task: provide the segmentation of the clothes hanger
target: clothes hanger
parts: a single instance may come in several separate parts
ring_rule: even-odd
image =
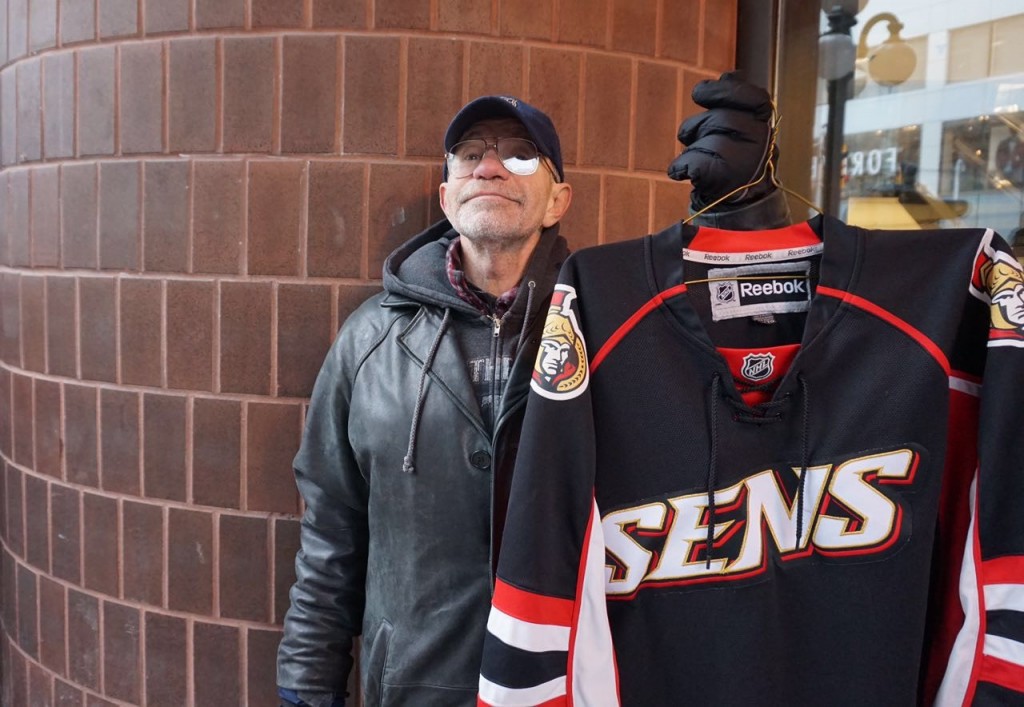
[[[770,124],[770,137],[766,150],[769,157],[757,178],[751,182],[738,187],[682,220],[683,226],[695,218],[735,195],[762,182],[767,177],[774,186],[802,203],[819,214],[823,214],[823,210],[818,206],[806,198],[782,184],[776,175],[775,164],[775,149],[781,117],[778,113],[774,98],[771,102],[772,113]]]

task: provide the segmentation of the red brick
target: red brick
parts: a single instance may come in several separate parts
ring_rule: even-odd
[[[56,707],[81,707],[83,698],[83,693],[77,688],[59,679],[54,679],[54,699]]]
[[[121,280],[120,294],[121,306],[120,327],[122,378],[123,383],[160,387],[162,381],[161,323],[162,301],[162,287],[160,281],[125,278]]]
[[[17,463],[29,468],[34,468],[34,455],[33,432],[34,411],[32,378],[21,375],[13,375],[12,380],[13,395],[14,441],[13,460]]]
[[[64,385],[65,427],[65,455],[67,467],[66,474],[69,482],[94,487],[99,485],[97,456],[98,444],[98,434],[97,425],[98,415],[96,390],[90,386]]]
[[[17,97],[17,162],[38,161],[42,154],[42,138],[41,107],[42,103],[41,70],[41,61],[37,59],[25,59],[18,63],[16,69]]]
[[[290,28],[303,26],[303,0],[251,0],[252,8],[252,24],[254,28],[275,27]]]
[[[93,694],[85,693],[85,707],[118,707],[118,705],[113,702]]]
[[[298,449],[301,433],[300,406],[268,403],[248,403],[247,445],[246,506],[249,511],[270,511],[295,514],[298,510],[298,495],[293,476],[290,472],[294,457]]]
[[[114,150],[114,75],[115,55],[113,46],[98,46],[80,50],[78,54],[78,150],[80,155],[111,155]]]
[[[194,162],[193,231],[193,271],[203,273],[240,273],[244,190],[244,173],[246,166],[242,161],[198,161]]]
[[[139,177],[139,163],[129,162],[102,162],[99,167],[100,193],[99,239],[100,267],[106,269],[139,270],[139,212],[141,187]]]
[[[470,43],[469,48],[470,55],[468,67],[469,74],[468,81],[470,97],[495,94],[521,96],[523,89],[523,47],[519,45],[486,43]]]
[[[267,394],[271,393],[271,305],[272,293],[270,284],[254,282],[239,283],[225,282],[222,286],[221,297],[220,376],[221,390],[225,392]]]
[[[28,6],[29,0],[9,0],[6,4],[8,8],[8,56],[11,61],[28,54]]]
[[[6,370],[0,369],[0,454],[7,458],[12,458],[12,426],[11,417],[12,413],[11,400],[11,373]],[[5,534],[6,520],[0,517],[0,538]],[[2,465],[0,463],[0,489],[3,484]],[[3,504],[0,500],[0,515],[4,512]]]
[[[15,365],[20,365],[21,327],[20,302],[20,276],[14,273],[0,273],[0,319],[3,325],[0,329],[0,340],[2,357],[5,362]]]
[[[77,297],[74,278],[47,277],[46,282],[46,371],[53,375],[75,377],[78,369],[77,337],[78,329],[75,325],[75,301]]]
[[[38,655],[37,613],[38,609],[37,596],[37,574],[24,566],[18,565],[17,570],[17,580],[18,602],[17,606],[18,620],[17,642],[20,648],[35,660]]]
[[[187,627],[184,619],[150,612],[145,615],[145,681],[146,703],[149,707],[178,707],[187,703],[187,667],[186,663],[187,637]]]
[[[698,33],[701,24],[701,10],[703,3],[690,0],[685,2],[664,2],[662,7],[660,55],[679,60],[685,63],[698,64],[700,44]],[[716,9],[728,3],[715,3]],[[735,31],[733,26],[729,31]]]
[[[345,38],[343,128],[342,140],[344,153],[367,153],[392,155],[397,152],[398,140],[399,75],[400,69],[400,40],[390,37],[362,37],[350,36]]]
[[[52,704],[52,691],[51,674],[40,666],[36,664],[32,663],[28,665],[28,681],[29,695],[27,704],[35,705],[38,704],[47,705]]]
[[[269,621],[269,590],[268,531],[266,518],[223,515],[220,520],[220,616],[230,618],[264,622]]]
[[[278,332],[277,347],[278,385],[276,394],[280,396],[309,397],[314,381],[333,338],[334,331],[331,316],[331,291],[329,286],[290,284],[282,284],[278,291]]]
[[[95,598],[76,589],[68,588],[68,677],[84,687],[93,690],[99,690],[99,603]]]
[[[29,49],[34,52],[55,46],[56,42],[56,32],[57,4],[56,0],[30,0],[29,23],[30,30],[29,43]]]
[[[63,444],[61,432],[61,393],[59,383],[38,379],[35,382],[35,411],[36,415],[35,428],[35,470],[40,473],[59,478],[61,477],[61,459]]]
[[[32,261],[34,266],[55,267],[60,264],[60,251],[59,198],[58,199],[59,176],[57,165],[32,168],[30,206],[32,217],[31,225]]]
[[[223,119],[223,141],[225,153],[258,152],[270,152],[273,145],[274,129],[275,88],[277,73],[277,62],[274,39],[267,37],[228,37],[223,40],[224,74]],[[336,61],[332,57],[330,66],[335,67]]]
[[[239,663],[239,628],[197,622],[194,627],[194,699],[196,705],[215,704],[242,704]]]
[[[463,58],[464,43],[450,39],[427,39],[411,38],[409,42],[408,56],[409,76],[407,87],[406,154],[439,158],[443,152],[443,136],[451,118],[462,106]]]
[[[98,0],[99,28],[99,34],[101,38],[108,38],[120,36],[136,35],[138,31],[138,7],[137,0]]]
[[[21,318],[22,364],[24,368],[33,371],[41,372],[45,370],[45,281],[43,277],[23,276],[21,280]]]
[[[16,562],[5,546],[0,552],[0,558],[2,570],[0,574],[0,583],[2,583],[2,601],[0,601],[0,611],[3,617],[3,623],[6,629],[2,638],[3,642],[4,663],[7,662],[8,648],[7,641],[14,639],[17,622],[17,596],[16,573]]]
[[[262,630],[251,628],[246,632],[247,650],[247,661],[246,672],[249,695],[255,695],[276,694],[275,672],[277,649],[282,637],[282,630]]]
[[[9,235],[7,227],[8,177],[7,172],[0,172],[0,227],[0,265],[10,265],[10,250]],[[2,103],[0,103],[0,133],[2,133]]]
[[[555,126],[559,135],[563,159],[566,164],[578,164],[579,115],[580,111],[579,92],[581,77],[581,56],[579,52],[549,49],[530,49],[529,101],[549,115]]]
[[[17,162],[17,130],[15,105],[17,101],[16,67],[12,66],[0,73],[0,106],[5,107],[0,117],[0,160],[3,166],[9,166]]]
[[[140,617],[139,610],[112,602],[104,602],[103,620],[104,636],[104,693],[108,696],[132,703],[138,703],[140,699]]]
[[[330,27],[365,28],[367,23],[366,4],[359,2],[352,2],[352,0],[313,0],[312,15],[313,27]]]
[[[295,559],[300,546],[300,524],[298,520],[282,518],[276,518],[274,525],[274,599],[273,606],[274,610],[273,621],[277,624],[282,623],[286,612],[290,605],[289,590],[296,580],[295,567]]]
[[[247,245],[248,270],[250,274],[271,275],[299,275],[300,213],[304,206],[301,182],[304,178],[304,163],[293,161],[255,161],[250,163],[248,212],[249,234]]]
[[[63,265],[67,268],[95,268],[97,264],[97,165],[90,163],[66,164],[61,167],[61,246]]]
[[[149,271],[186,272],[188,268],[189,188],[189,163],[180,160],[157,161],[148,160],[144,163],[143,216],[144,268]]]
[[[241,406],[237,401],[203,398],[196,398],[194,402],[193,419],[192,499],[196,504],[234,508],[240,508],[240,492]]]
[[[285,36],[283,43],[283,86],[281,126],[281,148],[283,152],[302,153],[332,152],[335,148],[335,132],[339,104],[337,80],[338,40],[334,35]]]
[[[648,210],[650,198],[650,183],[647,179],[631,177],[608,176],[606,183],[606,195],[604,213],[604,232],[606,242],[623,240],[640,236],[648,232],[649,225]]]
[[[43,137],[44,155],[49,158],[71,157],[74,153],[74,116],[75,104],[74,55],[69,52],[45,55],[43,60]]]
[[[212,599],[213,535],[211,517],[209,513],[171,508],[169,512],[168,607],[173,610],[192,612],[207,615],[211,614],[213,603]]]
[[[418,165],[381,164],[371,166],[368,210],[370,215],[370,222],[368,232],[376,236],[369,244],[369,273],[375,277],[382,272],[383,261],[389,253],[408,239],[426,227],[427,200],[437,200],[436,192],[429,194],[419,185],[424,185],[428,169]]]
[[[77,490],[54,483],[50,488],[52,555],[52,572],[54,576],[76,585],[81,584],[80,519],[80,495]]]
[[[31,265],[31,244],[29,232],[30,194],[29,184],[31,172],[27,170],[17,170],[9,174],[8,204],[8,213],[9,259],[11,265],[16,266],[20,265],[27,266]]]
[[[363,247],[364,190],[365,168],[359,164],[331,161],[314,161],[310,163],[307,238],[307,271],[310,276],[342,278],[356,278],[360,276]]]
[[[612,48],[619,51],[633,52],[653,56],[655,49],[657,8],[658,0],[613,0],[612,37]]]
[[[182,501],[186,501],[186,399],[182,396],[147,394],[144,398],[145,440],[144,458],[145,492],[146,497]]]
[[[83,560],[84,587],[110,596],[118,596],[118,550],[119,546],[117,502],[111,498],[92,493],[83,493],[83,517],[84,547],[89,549]]]
[[[702,27],[703,33],[702,49],[703,48],[702,66],[707,69],[716,73],[725,71],[735,67],[735,49],[737,14],[737,2],[719,2],[714,5],[714,17],[710,16],[710,8],[706,6],[705,10],[706,14]]]
[[[39,649],[41,663],[50,670],[63,675],[66,671],[65,640],[66,612],[65,607],[65,593],[62,585],[42,576],[39,582],[39,618],[40,622]]]
[[[120,99],[119,104],[120,148],[123,154],[161,152],[163,142],[163,66],[162,47],[160,43],[149,42],[138,44],[125,44],[120,51]],[[170,0],[161,0],[162,4],[170,5]]]
[[[25,556],[25,547],[23,474],[14,466],[5,464],[5,514],[7,526],[5,536],[8,547],[11,551],[20,556]]]
[[[28,691],[28,678],[27,674],[28,664],[19,652],[15,651],[5,641],[4,646],[6,652],[5,679],[9,685],[5,690],[5,694],[11,696],[11,704],[27,705],[29,700]]]
[[[0,14],[0,65],[5,65],[7,62],[8,33],[7,14],[4,12]],[[6,3],[4,7],[6,8]]]
[[[100,394],[101,420],[101,431],[102,486],[105,490],[136,495],[140,493],[139,448],[139,403],[138,394],[134,392],[101,389]]]
[[[80,278],[79,283],[80,342],[81,368],[83,379],[114,382],[116,378],[115,356],[116,348],[115,284],[112,279],[102,278]]]
[[[163,605],[163,512],[161,506],[124,500],[122,507],[122,526],[123,530],[122,557],[124,598],[156,606]]]
[[[583,152],[578,162],[582,164],[612,167],[627,167],[629,158],[629,140],[631,85],[632,70],[630,61],[624,58],[594,55],[588,55],[586,67],[583,133]]]
[[[572,251],[597,244],[599,240],[599,228],[601,208],[601,175],[568,171],[565,180],[572,185],[573,193],[571,207],[561,222],[560,234],[566,238]]]
[[[25,475],[24,481],[25,519],[26,561],[36,569],[43,572],[49,572],[50,555],[49,548],[49,539],[48,506],[49,491],[46,482],[32,475]]]
[[[689,210],[690,187],[689,182],[683,183],[666,180],[662,180],[654,183],[654,194],[655,198],[654,219],[650,229],[653,233],[659,231],[688,216]]]
[[[167,285],[167,324],[167,380],[169,388],[212,390],[213,380],[213,326],[215,289],[213,282],[168,280]]]
[[[215,147],[216,89],[215,64],[215,40],[211,38],[174,39],[170,43],[169,64],[170,68],[169,89],[169,148],[172,153],[212,151]]]
[[[375,8],[374,23],[376,28],[428,29],[430,22],[430,4],[417,0],[375,0]]]
[[[518,38],[547,39],[552,38],[552,19],[553,15],[552,0],[537,0],[529,3],[521,2],[507,2],[499,4],[500,12],[500,32],[502,36]]]
[[[634,143],[634,169],[652,170],[662,175],[676,154],[675,136],[677,127],[676,114],[677,96],[676,87],[679,81],[678,71],[675,67],[644,62],[640,62],[638,67],[636,113]]]
[[[60,0],[60,26],[61,40],[63,44],[68,44],[94,38],[95,34],[95,0]]]
[[[203,29],[230,27],[243,27],[245,18],[245,0],[195,0],[196,28]]]
[[[490,3],[480,2],[476,0],[439,0],[439,29],[443,32],[452,32],[482,34],[489,34],[492,26],[492,7]]]
[[[189,25],[189,0],[144,0],[145,12],[144,26],[146,34],[180,31],[187,30]]]
[[[587,45],[603,47],[607,45],[608,14],[607,9],[608,0],[560,0],[558,16],[558,38],[561,43],[571,45]]]

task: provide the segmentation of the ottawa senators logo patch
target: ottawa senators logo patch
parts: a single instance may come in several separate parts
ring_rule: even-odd
[[[558,284],[555,288],[545,323],[531,382],[532,389],[544,397],[555,400],[574,398],[585,391],[588,381],[588,367],[585,343],[572,307],[577,295],[574,287]]]
[[[991,314],[991,324],[989,342],[990,346],[1013,346],[1024,347],[1024,273],[1018,261],[1010,255],[992,248],[985,248],[980,252],[976,262],[973,284],[975,288],[981,291],[990,302]]]

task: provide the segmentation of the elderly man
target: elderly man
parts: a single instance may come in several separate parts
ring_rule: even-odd
[[[320,372],[311,401],[304,438],[294,466],[298,485],[306,503],[294,584],[278,661],[279,692],[286,705],[343,705],[354,637],[362,635],[361,682],[365,705],[475,705],[478,675],[497,553],[530,378],[556,276],[569,251],[557,228],[571,201],[572,189],[565,181],[558,136],[548,116],[522,100],[491,95],[469,102],[453,119],[445,135],[445,176],[439,199],[446,217],[390,254],[384,266],[384,292],[371,298],[346,321]],[[765,135],[740,152],[738,170],[751,175],[762,162]],[[704,200],[727,191],[711,179]],[[694,153],[699,163],[716,158]]]

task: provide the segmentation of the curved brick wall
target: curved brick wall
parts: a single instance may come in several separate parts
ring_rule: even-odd
[[[314,374],[341,320],[377,286],[381,262],[391,248],[438,217],[439,141],[448,118],[469,98],[487,92],[514,92],[548,109],[560,129],[576,203],[563,227],[575,247],[660,228],[684,213],[687,191],[663,177],[692,83],[732,64],[736,2],[683,0],[0,0],[0,452],[3,704],[273,705],[273,663],[296,547],[299,504],[290,471]]]

